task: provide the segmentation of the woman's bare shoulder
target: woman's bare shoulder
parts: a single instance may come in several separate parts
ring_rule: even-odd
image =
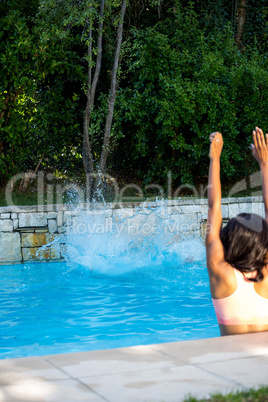
[[[208,270],[210,282],[210,287],[212,298],[218,299],[227,297],[233,294],[237,287],[237,282],[233,267],[224,260],[219,262],[212,260],[211,264],[210,266],[208,262]]]

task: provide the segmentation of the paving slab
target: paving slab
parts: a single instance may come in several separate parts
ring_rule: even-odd
[[[226,394],[237,389],[239,385],[190,365],[184,366],[147,370],[140,372],[130,372],[82,379],[83,383],[87,384],[91,388],[113,402],[140,401],[154,401],[177,402],[185,400],[186,396],[205,397],[209,397],[210,393],[223,389]]]
[[[231,379],[240,385],[246,388],[253,387],[258,387],[268,384],[268,356],[256,356],[258,357],[253,357],[237,359],[232,359],[231,361],[217,362],[206,364],[202,364],[197,367],[205,369],[209,372],[217,375],[227,380]]]
[[[39,402],[43,401],[50,402],[74,402],[78,401],[83,402],[87,401],[102,402],[106,400],[88,388],[88,387],[77,380],[71,379],[67,380],[63,380],[51,381],[43,383],[32,382],[20,383],[2,387],[0,389],[0,401],[21,402]]]
[[[218,361],[231,360],[237,358],[241,358],[262,355],[268,355],[268,332],[261,332],[259,333],[255,333],[243,335],[237,335],[205,339],[194,341],[189,341],[159,344],[154,346],[154,349],[178,360],[185,363],[192,364],[204,363]]]
[[[154,345],[143,345],[139,346],[129,347],[124,348],[104,350],[66,354],[52,355],[47,357],[47,360],[57,367],[59,368],[69,375],[75,378],[80,378],[92,376],[104,376],[117,373],[132,372],[168,367],[173,367],[185,364],[176,361],[173,357],[167,355],[167,356],[155,350]]]
[[[20,382],[25,382],[23,383],[32,382],[41,382],[53,380],[68,379],[69,376],[59,369],[52,365],[41,357],[26,357],[24,358],[10,359],[0,360],[0,387],[5,385],[16,384]]]
[[[133,401],[177,402],[182,401],[190,395],[200,398],[207,398],[213,393],[218,392],[225,394],[234,391],[262,385],[268,385],[268,332],[230,336],[191,341],[177,342],[153,345],[144,345],[124,348],[24,358],[0,360],[0,401],[8,402],[23,401],[51,401],[55,402],[90,401],[122,402]]]

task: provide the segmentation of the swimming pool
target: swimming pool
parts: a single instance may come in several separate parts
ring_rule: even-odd
[[[104,349],[143,344],[148,344],[205,338],[219,336],[218,326],[210,297],[208,278],[205,265],[204,245],[199,240],[190,240],[168,246],[161,250],[161,254],[150,255],[150,260],[135,262],[135,254],[126,256],[118,265],[116,259],[109,258],[109,269],[100,269],[98,258],[102,260],[102,267],[105,259],[103,255],[96,256],[95,265],[84,264],[80,261],[71,260],[63,263],[30,263],[17,265],[1,266],[0,289],[1,310],[0,315],[0,358],[9,358]]]

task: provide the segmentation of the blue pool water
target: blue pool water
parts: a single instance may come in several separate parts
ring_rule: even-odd
[[[71,260],[65,263],[28,263],[1,267],[0,288],[0,358],[7,358],[104,349],[135,345],[198,339],[219,336],[219,330],[210,297],[208,279],[205,264],[204,247],[200,241],[194,240],[180,243],[177,249],[166,247],[160,258],[152,257],[141,264],[133,263],[134,255],[129,256],[118,264],[114,260],[114,269],[98,269],[98,259],[95,266]],[[105,256],[99,255],[105,263]],[[189,259],[189,252],[194,257]]]

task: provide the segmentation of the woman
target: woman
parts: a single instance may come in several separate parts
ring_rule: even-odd
[[[238,334],[263,331],[268,331],[268,134],[265,140],[261,129],[257,128],[253,132],[253,138],[252,151],[253,155],[259,163],[262,174],[263,197],[265,209],[265,220],[254,214],[241,214],[230,220],[222,230],[220,166],[220,157],[223,145],[222,135],[218,132],[211,134],[208,199],[208,215],[206,241],[207,263],[212,299],[220,329],[222,335]]]

